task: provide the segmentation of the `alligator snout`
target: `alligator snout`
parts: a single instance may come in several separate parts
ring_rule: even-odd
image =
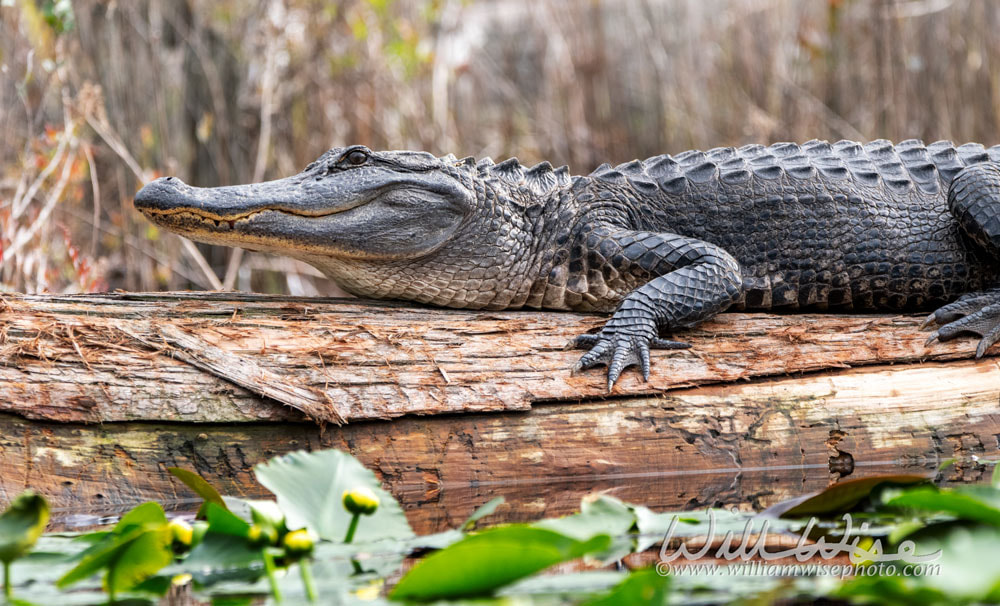
[[[162,212],[172,210],[190,204],[190,187],[176,177],[163,177],[150,182],[137,192],[134,199],[134,205],[137,210],[144,212]]]

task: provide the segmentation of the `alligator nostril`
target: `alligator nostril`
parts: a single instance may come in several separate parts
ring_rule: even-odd
[[[171,177],[167,177],[166,176],[165,181],[170,181],[174,179],[172,176]]]

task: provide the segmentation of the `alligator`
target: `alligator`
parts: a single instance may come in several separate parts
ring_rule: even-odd
[[[409,151],[373,151],[361,145],[331,149],[297,175],[264,183],[212,188],[192,187],[173,177],[158,178],[137,192],[134,206],[156,224],[197,241],[286,255],[312,264],[352,294],[364,297],[400,299],[447,307],[488,310],[536,308],[613,313],[599,333],[579,335],[571,344],[587,350],[572,371],[606,364],[609,393],[624,369],[637,364],[648,381],[651,348],[680,349],[689,344],[665,338],[727,310],[865,312],[934,310],[921,327],[937,326],[927,345],[967,332],[980,335],[977,358],[1000,338],[1000,147],[911,140],[900,142],[816,141],[718,148],[602,166],[584,177],[543,162],[527,169],[514,158],[501,162]]]

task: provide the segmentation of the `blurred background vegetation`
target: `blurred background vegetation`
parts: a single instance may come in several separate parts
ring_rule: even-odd
[[[583,174],[600,164],[688,149],[784,140],[880,138],[1000,142],[1000,1],[983,0],[267,0],[0,0],[0,290],[70,292],[226,287],[298,294],[336,294],[337,288],[309,267],[292,261],[193,244],[155,229],[131,208],[131,197],[144,181],[169,173],[202,187],[293,175],[328,147],[359,143],[372,147],[551,161]]]

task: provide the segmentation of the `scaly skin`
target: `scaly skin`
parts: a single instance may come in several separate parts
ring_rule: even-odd
[[[931,341],[971,331],[982,335],[979,356],[1000,337],[1000,290],[988,290],[998,282],[1000,235],[1000,148],[968,144],[876,141],[868,144],[812,141],[802,145],[783,143],[697,151],[602,167],[588,176],[574,177],[545,163],[526,170],[514,158],[499,164],[416,152],[374,152],[359,146],[332,149],[298,175],[269,183],[220,188],[193,188],[171,178],[155,180],[136,195],[135,206],[156,223],[195,240],[279,253],[309,262],[354,294],[367,297],[403,299],[443,306],[473,309],[541,308],[615,313],[599,334],[579,336],[575,344],[589,349],[576,368],[607,364],[609,391],[625,367],[636,364],[648,378],[650,347],[687,347],[659,337],[696,324],[728,308],[769,311],[901,311],[939,308],[927,321],[943,324]]]

